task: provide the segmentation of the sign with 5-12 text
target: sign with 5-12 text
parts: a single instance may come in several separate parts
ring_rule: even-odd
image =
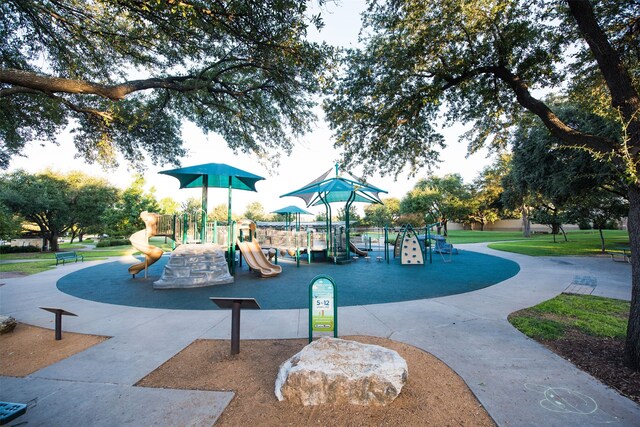
[[[313,331],[326,332],[334,331],[334,336],[337,336],[337,305],[336,296],[337,292],[336,285],[330,277],[326,276],[318,276],[312,280],[309,286],[310,298],[310,340]]]

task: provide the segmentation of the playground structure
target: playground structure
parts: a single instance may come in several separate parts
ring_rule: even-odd
[[[257,230],[257,239],[261,244],[263,249],[273,249],[282,256],[287,255],[296,259],[299,263],[300,259],[306,258],[308,263],[316,261],[329,261],[334,263],[341,264],[346,252],[347,243],[344,223],[339,222],[333,224],[329,234],[324,229],[325,223],[315,223],[306,225],[314,225],[305,230],[279,229],[272,227],[262,227]],[[354,236],[349,241],[349,251],[361,257],[369,258],[371,247],[371,238],[365,233],[360,236]],[[327,236],[329,236],[331,245],[327,248]]]
[[[250,220],[242,220],[238,226],[239,234],[236,243],[242,255],[246,261],[250,269],[259,273],[263,277],[272,277],[276,276],[282,272],[282,267],[271,263],[263,251],[256,238],[256,223]]]
[[[352,241],[354,240],[350,240],[349,244],[350,246],[350,250],[359,256],[366,257],[370,256],[369,255],[368,251],[362,250]]]
[[[329,170],[311,182],[299,189],[285,194],[280,197],[294,196],[303,199],[307,207],[314,206],[324,206],[326,215],[325,237],[327,257],[332,258],[335,264],[345,264],[351,262],[350,228],[349,213],[352,204],[357,202],[377,204],[383,204],[379,195],[387,192],[366,182],[363,178],[356,178],[353,174],[345,173],[340,177],[337,162],[335,168],[335,176],[331,176],[333,169]],[[343,228],[335,228],[332,223],[332,214],[331,203],[344,202],[345,224]]]
[[[300,215],[310,213],[293,205],[274,211],[285,216],[284,230],[262,228],[259,234],[253,221],[244,221],[239,225],[231,219],[231,189],[254,191],[256,182],[264,178],[225,164],[211,163],[160,172],[174,177],[180,181],[180,188],[202,188],[202,208],[194,215],[161,215],[144,212],[140,216],[145,222],[145,229],[133,234],[130,239],[134,247],[144,254],[145,260],[128,268],[133,276],[144,269],[146,279],[149,266],[156,262],[163,254],[162,250],[149,244],[149,238],[155,235],[164,235],[172,238],[174,245],[199,244],[203,246],[178,259],[177,252],[188,252],[183,249],[174,251],[161,279],[156,282],[157,288],[172,287],[205,286],[202,282],[230,283],[229,277],[217,274],[212,278],[210,268],[219,271],[220,259],[226,260],[227,271],[233,278],[237,261],[242,262],[242,258],[237,258],[235,252],[238,248],[251,269],[258,272],[263,277],[273,277],[281,273],[282,267],[278,265],[278,253],[294,257],[298,266],[302,256],[306,254],[308,263],[319,259],[331,261],[336,264],[346,264],[361,257],[370,260],[371,237],[367,248],[366,234],[360,247],[351,240],[349,210],[354,202],[382,204],[379,194],[387,192],[351,174],[340,176],[335,164],[335,176],[331,177],[332,168],[306,186],[280,197],[293,196],[302,198],[308,206],[325,206],[326,220],[322,234],[314,229],[301,231]],[[431,262],[430,230],[433,225],[426,227],[423,242],[410,225],[404,226],[396,238],[393,257],[400,256],[402,265],[424,265],[427,251]],[[227,222],[209,221],[207,211],[208,187],[228,188]],[[331,204],[337,202],[345,202],[345,223],[332,223]],[[451,255],[455,250],[444,239],[436,241],[437,253]],[[389,264],[389,249],[388,228],[385,228],[384,257]],[[188,278],[184,284],[185,268],[184,263],[190,263]],[[375,258],[380,262],[383,258],[378,254]],[[204,256],[199,262],[194,259]]]
[[[270,262],[257,241],[253,240],[254,241],[238,241],[238,246],[242,255],[251,269],[258,272],[263,277],[272,277],[276,276],[282,272],[282,267],[278,265],[273,264]]]
[[[389,228],[353,230],[353,238],[347,239],[345,222],[334,222],[328,232],[323,228],[325,224],[321,222],[297,224],[295,228],[276,223],[258,223],[259,228],[251,221],[252,226],[248,227],[242,222],[231,221],[231,223],[211,221],[202,226],[201,215],[197,213],[192,215],[158,215],[153,235],[162,235],[171,237],[176,245],[185,244],[203,244],[212,243],[220,246],[224,252],[230,273],[234,274],[238,258],[235,251],[239,249],[252,270],[259,272],[264,277],[274,277],[282,270],[278,265],[278,255],[292,257],[299,267],[301,261],[312,262],[325,261],[342,264],[361,257],[370,260],[374,240],[378,250],[374,257],[378,261],[386,260],[388,264],[391,259],[389,247],[393,246],[393,258],[399,258],[402,265],[425,265],[428,259],[431,264],[433,252],[440,255],[445,262],[451,262],[451,254],[457,254],[457,250],[442,236],[432,233],[432,229],[439,224],[430,224],[418,230],[405,226],[390,231],[398,234],[393,241],[389,238]],[[411,253],[401,254],[402,246],[410,246]],[[144,263],[138,263],[136,268],[139,273],[144,267]],[[356,254],[345,262],[345,253]],[[162,254],[150,253],[154,259]],[[256,241],[250,245],[239,244]],[[147,244],[147,240],[140,243]]]
[[[281,255],[288,255],[299,260],[306,257],[308,262],[324,260],[334,261],[345,255],[347,246],[345,225],[343,222],[333,223],[329,234],[324,229],[325,223],[312,223],[313,227],[302,230],[291,227],[277,227],[258,223],[258,228],[251,231],[263,250],[274,250]],[[162,235],[170,237],[176,245],[198,243],[216,243],[232,254],[230,259],[235,259],[235,251],[236,245],[229,245],[230,240],[234,241],[240,236],[245,240],[249,232],[240,222],[232,221],[230,225],[226,222],[210,221],[202,228],[201,215],[197,213],[192,215],[158,215],[156,235]],[[363,238],[359,246],[355,242],[356,238],[351,239],[350,251],[362,256],[367,256],[370,246],[366,251],[358,248],[371,244],[371,239]],[[327,248],[327,235],[329,236],[331,244]],[[232,230],[232,239],[229,239],[229,230]]]
[[[416,233],[412,226],[410,224],[406,224],[397,235],[394,247],[394,257],[400,257],[401,263],[403,265],[417,265],[424,264],[425,256],[424,250]]]
[[[451,262],[451,255],[458,254],[458,250],[451,244],[446,241],[446,237],[439,234],[433,234],[431,230],[435,227],[440,227],[440,223],[427,224],[424,228],[424,234],[419,234],[408,224],[404,225],[398,230],[391,230],[398,233],[394,242],[393,257],[401,259],[401,263],[407,265],[412,264],[425,265],[427,256],[428,256],[430,265],[432,262],[432,257],[434,252],[440,255],[445,263]],[[415,245],[414,240],[418,242],[423,255],[422,262],[407,262],[415,254],[417,259],[419,256],[418,251]],[[385,227],[385,258],[389,263],[388,250],[388,246],[390,243],[388,236],[389,229]],[[410,240],[405,242],[408,232]],[[406,244],[408,251],[402,252]]]
[[[130,236],[129,240],[134,248],[141,252],[144,256],[144,261],[134,264],[128,268],[128,272],[134,276],[143,270],[145,271],[145,279],[147,276],[148,267],[160,259],[164,252],[159,248],[149,244],[149,238],[163,233],[158,231],[158,226],[161,215],[144,211],[139,215],[145,224],[145,229],[139,231]]]
[[[454,248],[452,244],[446,242],[446,237],[439,235],[432,237],[435,242],[434,252],[441,254],[458,254],[458,249]]]

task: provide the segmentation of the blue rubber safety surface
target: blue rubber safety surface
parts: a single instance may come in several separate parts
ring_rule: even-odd
[[[127,271],[128,266],[136,262],[133,257],[130,262],[119,261],[86,268],[62,277],[57,283],[58,290],[80,298],[110,304],[150,308],[208,310],[218,309],[208,297],[242,297],[255,298],[263,309],[289,309],[308,308],[308,285],[315,276],[325,274],[334,279],[338,289],[338,306],[364,305],[424,299],[468,292],[496,284],[518,274],[519,268],[517,263],[498,257],[462,250],[458,254],[451,256],[451,262],[444,262],[450,257],[433,254],[433,263],[422,265],[400,265],[399,259],[391,259],[389,263],[376,261],[376,256],[383,254],[372,252],[370,261],[361,258],[351,264],[341,265],[323,262],[309,264],[301,262],[299,268],[291,258],[280,259],[283,270],[279,277],[263,278],[248,270],[246,264],[236,270],[235,281],[231,284],[189,289],[153,290],[153,282],[160,278],[163,268],[168,259],[166,255],[149,269],[148,278],[143,278],[143,273],[134,279]]]

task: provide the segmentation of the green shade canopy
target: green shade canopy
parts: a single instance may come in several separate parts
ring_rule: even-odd
[[[300,227],[300,215],[303,214],[309,215],[313,215],[312,213],[302,209],[296,206],[291,205],[277,210],[272,212],[273,213],[280,214],[285,216],[285,227],[287,228],[291,226],[291,215],[294,215],[296,230],[298,231]]]
[[[345,202],[345,217],[346,222],[345,227],[346,239],[349,243],[349,209],[354,202],[360,202],[376,204],[383,204],[379,196],[380,193],[387,193],[386,191],[372,185],[348,173],[343,176],[339,176],[338,171],[338,166],[336,163],[335,170],[335,176],[330,176],[334,169],[329,170],[308,184],[301,188],[292,192],[282,195],[281,197],[293,196],[302,198],[305,202],[307,207],[311,206],[324,205],[326,210],[327,218],[327,232],[326,239],[328,256],[332,242],[331,235],[331,209],[330,204],[336,202]],[[347,258],[349,258],[349,246],[347,243]]]
[[[292,192],[282,195],[281,197],[293,196],[302,198],[306,202],[307,206],[314,206],[337,202],[361,202],[377,204],[383,204],[379,197],[379,193],[387,193],[387,192],[349,174],[346,176],[338,176],[337,171],[335,177],[327,178],[334,169],[330,169],[315,180],[301,188]]]
[[[164,174],[172,176],[178,179],[180,183],[180,188],[199,188],[203,187],[214,188],[230,188],[251,191],[257,191],[255,187],[257,181],[265,178],[225,164],[213,163],[198,165],[158,172]]]
[[[235,267],[234,261],[234,245],[232,239],[233,230],[232,223],[232,189],[236,189],[252,191],[257,191],[255,187],[257,181],[265,178],[225,164],[210,163],[163,171],[159,173],[175,177],[180,181],[180,188],[202,188],[202,216],[200,238],[203,243],[207,241],[207,220],[208,188],[228,188],[228,213],[227,217],[228,225],[228,241],[229,259],[232,275]],[[217,235],[213,237],[217,240]]]
[[[279,209],[275,211],[272,211],[272,213],[281,214],[302,214],[313,215],[312,213],[300,208],[296,206],[287,206],[287,207]]]

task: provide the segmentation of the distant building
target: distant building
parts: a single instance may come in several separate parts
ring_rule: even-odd
[[[8,244],[13,247],[20,247],[31,246],[36,247],[43,250],[43,240],[45,240],[40,237],[35,238],[25,238],[11,239]]]

